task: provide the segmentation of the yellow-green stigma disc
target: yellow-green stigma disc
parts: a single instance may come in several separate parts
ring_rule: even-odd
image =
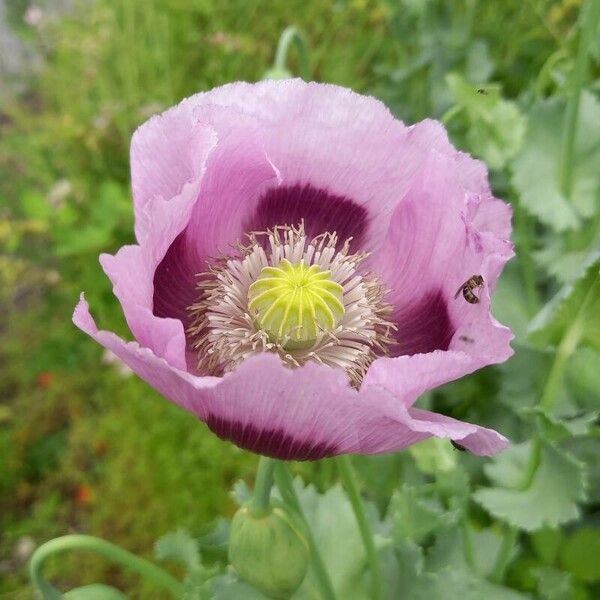
[[[343,287],[332,280],[330,271],[323,270],[317,265],[306,266],[303,262],[294,264],[283,258],[278,267],[263,267],[260,277],[248,288],[249,308],[260,328],[266,332],[273,341],[283,343],[284,347],[295,348],[311,345],[316,339],[320,331],[331,331],[337,326],[346,311],[342,301]]]

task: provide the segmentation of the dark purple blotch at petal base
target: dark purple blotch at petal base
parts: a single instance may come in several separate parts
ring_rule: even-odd
[[[447,350],[455,332],[455,328],[452,323],[448,312],[446,300],[441,291],[437,290],[428,293],[424,296],[418,296],[418,282],[415,282],[415,304],[395,310],[392,320],[398,326],[395,334],[396,344],[392,347],[391,356],[409,355],[432,352],[436,350]]]
[[[352,237],[351,248],[355,251],[362,246],[368,225],[368,213],[365,207],[348,198],[308,184],[296,184],[289,186],[284,185],[269,189],[259,201],[253,214],[245,226],[246,231],[264,231],[279,225],[297,226],[303,220],[308,237],[314,237],[325,232],[337,232],[340,242]]]
[[[166,318],[173,318],[181,320],[186,330],[190,324],[190,318],[189,307],[198,300],[197,281],[197,274],[203,269],[199,261],[190,256],[184,232],[178,236],[169,248],[165,256],[156,269],[154,276],[153,312],[156,316]]]
[[[280,429],[260,429],[250,424],[244,424],[240,421],[227,420],[209,413],[206,421],[207,425],[218,437],[232,442],[242,448],[263,455],[282,460],[317,460],[338,454],[336,446],[320,442],[315,442],[308,440],[300,440]]]

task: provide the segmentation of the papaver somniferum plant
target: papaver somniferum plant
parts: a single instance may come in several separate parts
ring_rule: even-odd
[[[505,263],[513,254],[509,206],[491,195],[485,165],[451,146],[443,126],[429,119],[409,127],[400,122],[378,101],[337,86],[289,80],[231,84],[194,96],[146,122],[135,133],[130,147],[136,242],[100,259],[135,340],[128,343],[110,332],[98,330],[83,296],[75,311],[74,322],[164,396],[196,415],[218,436],[259,454],[280,459],[310,460],[347,453],[373,454],[398,450],[432,436],[447,438],[478,455],[492,455],[507,446],[506,438],[492,430],[412,406],[428,390],[511,356],[511,332],[492,317],[489,300]]]

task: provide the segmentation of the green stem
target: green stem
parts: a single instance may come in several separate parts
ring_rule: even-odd
[[[309,546],[312,565],[316,580],[316,583],[320,591],[323,600],[336,600],[335,592],[330,578],[309,525],[294,488],[292,478],[286,463],[280,462],[276,465],[275,477],[277,486],[285,503],[294,510],[304,523],[304,533]]]
[[[276,463],[274,459],[263,456],[261,456],[259,462],[255,482],[253,497],[249,504],[251,512],[256,516],[267,515],[270,509],[270,502],[271,490],[273,485],[274,471]]]
[[[580,33],[577,54],[571,82],[563,126],[560,169],[559,174],[561,191],[566,198],[570,199],[573,183],[574,156],[581,92],[586,80],[588,61],[588,55],[596,29],[596,25],[600,16],[600,0],[588,0],[580,12],[578,23]]]
[[[460,104],[455,104],[448,109],[441,117],[440,119],[443,124],[446,125],[463,111],[464,106]]]
[[[500,584],[503,582],[508,564],[511,557],[511,553],[518,536],[518,530],[515,528],[507,525],[503,537],[502,543],[491,574],[490,579],[492,583]]]
[[[287,59],[292,42],[295,45],[298,53],[298,64],[300,76],[308,82],[311,78],[311,72],[307,45],[303,36],[296,27],[290,26],[285,29],[281,35],[278,45],[275,57],[274,64],[274,69],[286,69]]]
[[[107,541],[88,535],[67,535],[47,542],[40,546],[34,553],[30,562],[30,576],[34,587],[38,589],[45,600],[60,600],[63,596],[41,574],[43,565],[48,557],[55,554],[73,550],[88,550],[96,553],[135,572],[168,591],[176,598],[181,598],[185,592],[184,585],[169,574],[152,563],[133,554]]]
[[[371,570],[372,584],[372,596],[373,600],[383,600],[383,595],[381,569],[378,554],[375,547],[374,538],[367,518],[365,506],[359,490],[354,470],[348,455],[337,456],[337,464],[341,479],[346,490],[356,518],[365,548],[369,565]]]
[[[538,310],[540,302],[537,287],[537,276],[535,266],[532,257],[532,247],[531,224],[528,216],[519,203],[512,203],[515,210],[515,226],[517,231],[519,251],[518,254],[525,289],[527,305],[529,316],[534,315]]]

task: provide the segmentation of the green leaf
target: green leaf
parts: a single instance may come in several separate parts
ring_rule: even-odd
[[[179,562],[186,566],[188,571],[196,571],[201,569],[201,560],[197,542],[186,530],[180,529],[175,532],[164,535],[155,543],[155,555],[158,560],[170,560]]]
[[[438,528],[450,525],[458,519],[458,511],[448,511],[435,499],[420,497],[418,489],[414,487],[404,486],[395,492],[390,502],[389,511],[393,529],[393,536],[395,540],[406,539],[419,542],[426,536]]]
[[[456,73],[449,73],[446,77],[447,84],[453,96],[457,106],[462,108],[468,122],[467,143],[470,151],[482,158],[492,169],[500,169],[504,167],[508,160],[514,157],[521,147],[525,133],[526,121],[515,103],[502,99],[499,86],[487,85],[481,94],[476,87],[469,83],[460,75]]]
[[[579,125],[579,134],[576,141],[574,182],[571,200],[567,200],[561,192],[558,178],[561,152],[561,132],[565,107],[564,101],[556,99],[541,101],[530,110],[528,130],[523,147],[512,163],[512,183],[520,195],[522,203],[526,210],[543,222],[558,231],[580,227],[581,219],[590,217],[595,213],[600,185],[600,104],[590,92],[583,92],[581,99]]]
[[[579,348],[570,358],[565,375],[565,384],[575,404],[583,410],[597,410],[600,406],[600,369],[597,368],[600,363],[600,352],[595,351],[590,348]]]
[[[532,414],[537,416],[540,431],[545,439],[553,441],[558,441],[575,436],[582,436],[589,433],[598,416],[598,411],[594,411],[579,413],[572,415],[566,415],[561,418],[557,417],[540,407],[533,407],[535,408],[523,410],[521,414]]]
[[[532,545],[537,555],[546,565],[551,566],[555,564],[557,559],[560,548],[563,541],[563,532],[559,529],[544,528],[532,533],[531,540]]]
[[[489,583],[466,570],[461,570],[448,567],[436,573],[429,573],[419,578],[418,582],[406,597],[412,600],[431,600],[435,599],[454,600],[502,600],[524,600],[530,597],[507,588]]]
[[[537,590],[540,598],[543,600],[573,600],[573,583],[571,575],[560,570],[548,567],[542,567],[535,570],[535,574],[538,580]]]
[[[579,344],[600,350],[600,258],[595,251],[587,261],[587,267],[583,276],[573,283],[567,285],[539,312],[530,325],[528,338],[532,343],[542,346],[558,346],[567,335],[571,338],[569,351],[574,351]]]
[[[600,528],[596,527],[584,527],[574,532],[566,541],[562,549],[561,556],[561,563],[563,568],[573,574],[578,578],[587,582],[593,582],[600,581]]]
[[[538,464],[529,482],[519,490],[517,472],[519,468],[512,459],[506,459],[503,454],[496,458],[494,467],[485,471],[503,485],[502,487],[482,488],[475,492],[473,499],[495,517],[523,530],[532,531],[545,527],[554,527],[577,518],[579,514],[578,502],[585,500],[585,481],[583,465],[570,455],[545,442],[541,442]],[[524,464],[521,481],[526,480],[527,472]]]
[[[92,584],[89,585],[73,589],[63,595],[65,600],[126,600],[126,596],[118,590],[110,586],[102,584]]]
[[[212,595],[210,599],[215,600],[269,600],[269,598],[248,584],[238,579],[234,573],[229,573],[216,577],[211,580]]]
[[[484,468],[485,473],[490,480],[498,486],[508,488],[518,488],[523,484],[527,467],[531,452],[531,443],[527,442],[520,444],[515,444],[511,446],[491,462],[487,463]]]
[[[339,598],[352,598],[358,600],[368,600],[370,587],[366,572],[367,564],[363,543],[353,510],[339,483],[321,495],[311,486],[304,487],[297,478],[295,485],[303,511],[315,538],[315,542],[320,551],[327,570],[331,577],[332,583]],[[308,576],[295,597],[308,600],[314,598],[314,575],[310,569]],[[379,525],[374,507],[370,509],[369,513],[376,532]]]
[[[241,506],[252,498],[252,493],[248,485],[245,481],[240,479],[241,480],[236,481],[230,493],[230,495],[237,505]]]
[[[522,280],[522,273],[519,272],[519,264],[515,261],[511,261],[505,269],[502,276],[498,281],[497,285],[493,298],[493,313],[500,322],[511,328],[515,336],[515,342],[519,343],[523,342],[529,319],[529,314],[525,297]]]

